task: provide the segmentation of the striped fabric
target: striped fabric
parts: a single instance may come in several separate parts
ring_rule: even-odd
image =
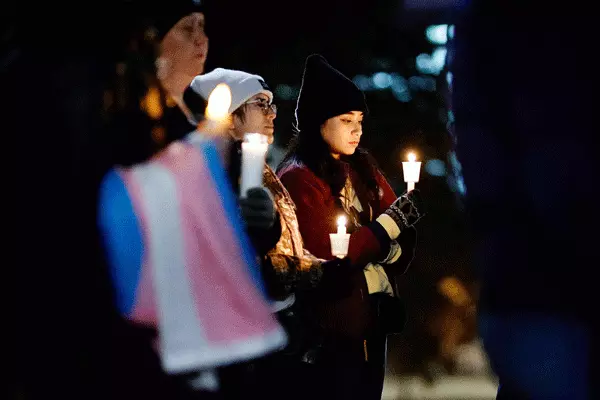
[[[122,252],[137,248],[141,249],[141,257],[129,256],[129,260],[140,259],[139,263],[121,263],[118,256],[111,255],[111,237],[107,239],[119,305],[124,314],[133,321],[158,327],[160,353],[164,368],[170,372],[181,372],[211,368],[260,356],[284,346],[286,342],[285,333],[272,315],[266,299],[256,256],[244,231],[235,196],[231,190],[217,152],[212,142],[191,135],[189,140],[174,143],[148,162],[129,168],[120,168],[115,171],[125,190],[112,190],[128,199],[112,200],[106,189],[102,206],[110,209],[110,202],[129,203],[137,224],[140,244],[130,243]],[[127,218],[122,211],[108,213],[116,225],[122,225]],[[118,237],[121,242],[126,238],[105,228],[106,235]],[[125,246],[112,239],[112,247]],[[134,242],[136,235],[129,235]]]

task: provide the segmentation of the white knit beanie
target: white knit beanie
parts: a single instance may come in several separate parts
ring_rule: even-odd
[[[229,110],[230,114],[256,94],[263,93],[269,97],[269,103],[273,98],[273,94],[261,76],[250,74],[242,71],[218,68],[210,72],[196,77],[191,83],[189,87],[206,101],[213,90],[218,84],[224,83],[228,85],[231,91],[232,101]]]

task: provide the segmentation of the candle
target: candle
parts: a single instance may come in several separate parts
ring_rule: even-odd
[[[209,96],[205,114],[207,119],[220,122],[226,120],[229,114],[229,110],[232,100],[230,88],[227,84],[221,83],[215,87]]]
[[[209,95],[207,106],[205,112],[205,119],[198,126],[198,130],[210,135],[217,136],[223,135],[227,130],[227,123],[229,119],[229,109],[231,105],[232,98],[230,89],[228,85],[223,83],[216,86]]]
[[[257,133],[247,133],[241,146],[242,150],[241,178],[240,187],[240,193],[242,197],[246,197],[248,189],[255,187],[261,187],[263,180],[263,172],[266,160],[266,155],[268,148],[268,136]]]
[[[347,233],[346,226],[346,221],[347,221],[345,216],[340,216],[337,221],[337,233],[330,233],[331,251],[333,256],[340,258],[344,258],[348,253],[350,234]]]
[[[408,155],[408,161],[402,162],[403,168],[404,181],[407,183],[407,192],[413,191],[415,187],[415,183],[419,181],[420,174],[421,162],[416,162],[416,155],[411,151]]]
[[[337,229],[337,234],[339,235],[346,234],[346,217],[344,216],[340,216],[337,221],[338,231]]]

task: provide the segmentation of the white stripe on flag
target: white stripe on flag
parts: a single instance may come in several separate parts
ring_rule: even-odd
[[[161,359],[164,369],[168,372],[176,373],[199,369],[205,367],[204,362],[207,345],[196,310],[194,298],[187,274],[183,234],[181,230],[179,204],[175,179],[168,169],[155,163],[151,163],[135,168],[133,172],[141,191],[142,199],[145,204],[145,210],[148,224],[147,229],[150,243],[147,249],[150,262],[153,267],[153,281],[157,302],[159,323]]]

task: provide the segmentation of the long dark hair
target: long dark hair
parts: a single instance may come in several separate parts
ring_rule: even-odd
[[[308,129],[296,130],[296,134],[292,140],[287,153],[278,168],[278,172],[294,164],[303,164],[329,185],[334,196],[338,197],[345,184],[351,169],[357,174],[360,182],[353,182],[356,192],[363,191],[370,203],[379,198],[379,185],[376,177],[380,172],[375,160],[366,149],[358,147],[354,154],[347,156],[342,155],[338,161],[332,157],[329,146],[322,137],[319,125]]]

